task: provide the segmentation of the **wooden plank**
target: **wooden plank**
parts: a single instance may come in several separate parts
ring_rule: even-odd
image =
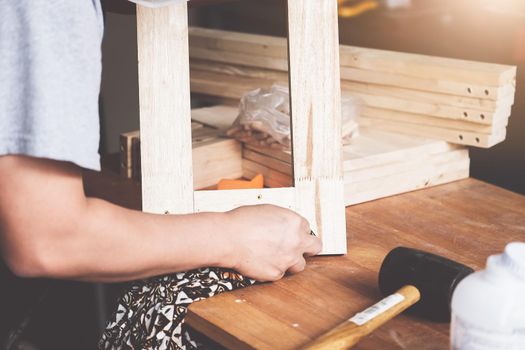
[[[293,185],[293,180],[290,173],[285,173],[275,169],[269,167],[269,166],[246,159],[242,159],[243,176],[248,177],[252,176],[245,176],[248,174],[261,174],[264,176],[265,184],[267,186],[271,183],[277,183],[281,186],[278,187],[287,187]]]
[[[342,90],[362,99],[367,106],[404,112],[427,115],[431,116],[457,120],[468,120],[472,122],[489,125],[498,120],[504,119],[509,117],[511,113],[511,105],[502,105],[493,110],[489,111],[482,110],[470,107],[459,107],[451,105],[447,103],[435,103],[422,101],[415,99],[385,95],[377,95],[364,92],[351,91],[351,88],[347,87],[345,81],[342,84]]]
[[[215,139],[193,148],[193,166],[194,178],[193,189],[199,189],[206,188],[211,186],[215,186],[221,179],[236,179],[242,177],[242,146],[236,141],[231,139],[219,138]]]
[[[404,75],[416,77],[422,76],[433,79],[440,79],[465,83],[494,86],[500,86],[510,84],[515,84],[516,74],[516,67],[504,65],[448,58],[398,52],[357,47],[345,46],[341,48],[341,65],[344,66],[365,69],[390,73],[400,73]]]
[[[483,96],[479,97],[467,91],[473,87],[463,88],[464,83],[460,89],[465,89],[466,93],[461,94],[451,94],[450,90],[442,91],[438,89],[426,91],[420,87],[427,87],[432,82],[439,87],[439,81],[420,78],[413,78],[389,73],[359,70],[354,68],[342,67],[342,78],[344,88],[349,92],[357,92],[398,97],[406,99],[432,103],[449,104],[453,106],[471,108],[488,111],[493,110],[500,106],[511,106],[514,102],[514,87],[510,84],[497,89],[498,99],[488,99]],[[272,67],[257,68],[239,65],[234,62],[225,60],[227,63],[197,60],[193,59],[191,63],[191,69],[197,71],[222,74],[237,77],[279,81],[284,81],[287,76],[285,71],[266,69]],[[216,57],[217,53],[208,52],[208,59]],[[410,84],[399,84],[399,80],[408,80]],[[255,66],[265,66],[263,63]],[[414,80],[420,83],[415,85]]]
[[[390,178],[385,178],[381,184],[388,184],[388,186],[383,186],[352,194],[345,197],[345,205],[349,206],[364,203],[375,200],[388,197],[432,187],[452,182],[469,178],[470,170],[466,161],[455,168],[457,169],[445,169],[438,174],[425,174],[421,172],[404,173],[404,177],[409,176],[409,181],[395,182],[399,179],[398,177]]]
[[[296,210],[296,190],[292,187],[286,188],[262,189],[231,190],[215,191],[198,191],[194,192],[195,212],[223,212],[231,210],[244,205],[273,204],[285,208]]]
[[[238,107],[227,106],[223,105],[219,105],[215,106],[193,109],[192,112],[192,120],[217,129],[222,132],[228,129],[232,124],[236,118],[238,114]]]
[[[272,169],[278,170],[280,172],[291,175],[293,171],[291,164],[291,153],[290,158],[286,161],[279,160],[251,150],[248,148],[243,148],[242,155],[243,159],[252,161],[256,163],[262,164]]]
[[[205,188],[216,185],[222,179],[234,179],[242,177],[242,148],[240,143],[235,140],[216,136],[219,131],[215,130],[214,137],[205,141],[199,142],[193,142],[192,162],[193,172],[193,187],[195,190]],[[133,161],[132,168],[133,178],[137,181],[141,181],[140,163],[140,138],[133,138]],[[177,159],[177,155],[172,152],[167,152],[173,157]]]
[[[346,188],[351,184],[355,186],[355,189],[367,188],[361,184],[372,182],[372,180],[411,171],[417,171],[423,169],[427,172],[434,170],[433,166],[468,159],[468,150],[464,148],[435,154],[420,154],[418,158],[407,159],[403,161],[383,164],[372,167],[345,172],[344,177]],[[252,160],[243,159],[242,167],[244,176],[248,177],[252,177],[257,174],[263,174],[265,178],[265,185],[272,187],[269,183],[276,183],[282,186],[288,186],[291,181],[291,172],[275,168],[265,162],[256,162]],[[408,178],[401,182],[410,181]],[[351,193],[356,192],[352,190]]]
[[[345,194],[348,193],[347,199],[352,197],[350,196],[363,192],[368,192],[382,188],[387,188],[391,185],[397,183],[410,182],[412,178],[407,178],[408,175],[415,178],[428,177],[440,178],[442,174],[469,168],[469,159],[467,150],[461,150],[450,154],[446,154],[439,156],[433,156],[432,162],[424,165],[420,165],[419,169],[415,168],[400,169],[392,174],[381,177],[369,179],[364,179],[360,181],[347,181],[345,184]]]
[[[414,124],[425,125],[461,131],[469,131],[484,134],[492,134],[507,126],[509,119],[505,118],[501,120],[494,121],[494,123],[490,125],[486,125],[459,120],[452,120],[443,118],[433,117],[421,114],[417,114],[364,106],[360,111],[360,115],[370,118],[386,119]]]
[[[411,159],[416,159],[426,154],[433,154],[442,153],[461,148],[461,146],[457,146],[444,141],[429,138],[409,136],[404,134],[394,133],[365,127],[361,127],[359,136],[352,141],[352,143],[343,147],[343,171],[346,172],[394,163],[398,163]],[[291,154],[289,152],[267,148],[263,148],[245,144],[244,149],[250,150],[268,158],[272,158],[290,164],[291,162]],[[284,173],[288,173],[282,164],[282,167],[273,167]]]
[[[215,51],[221,51],[252,54],[258,56],[270,57],[283,59],[287,60],[287,47],[286,38],[245,33],[215,29],[211,29],[192,26],[189,29],[191,47],[203,48]]]
[[[342,77],[347,79],[373,83],[379,83],[426,91],[432,91],[457,95],[495,100],[513,94],[515,82],[516,67],[503,65],[405,53],[341,45]],[[192,52],[192,58],[208,59],[220,52],[218,61],[265,68],[273,67],[274,69],[287,70],[285,42],[283,38],[192,27],[191,34]]]
[[[432,169],[431,166],[439,164],[448,163],[465,159],[469,159],[469,151],[465,148],[455,150],[442,153],[432,154],[421,154],[420,157],[408,159],[402,162],[390,163],[365,169],[361,169],[345,173],[345,186],[350,183],[359,183],[363,181],[370,181],[378,178],[382,178],[396,174],[411,171],[416,171],[422,168]],[[362,188],[358,184],[357,188]]]
[[[459,149],[443,153],[422,155],[417,159],[412,159],[396,163],[390,163],[366,169],[362,169],[345,173],[345,205],[352,205],[410,191],[441,184],[465,178],[469,176],[469,158],[467,149]],[[288,187],[291,179],[289,174],[282,173],[263,164],[258,164],[248,160],[243,160],[243,176],[250,178],[261,172],[265,177],[265,185],[269,187]]]
[[[137,24],[141,139],[143,211],[155,213],[189,213],[193,211],[193,183],[192,170],[191,127],[187,9],[186,1],[164,7],[152,9],[137,5]],[[176,152],[179,157],[173,157],[171,152]]]
[[[393,132],[398,132],[411,135],[424,136],[439,139],[458,144],[474,146],[484,148],[489,148],[505,140],[506,134],[506,128],[502,128],[490,135],[460,130],[456,130],[430,126],[413,124],[385,119],[371,118],[360,116],[360,125],[376,128]]]
[[[365,83],[348,80],[342,84],[345,91],[349,93],[362,93],[374,95],[386,96],[440,105],[444,104],[456,107],[472,109],[490,112],[502,107],[510,107],[514,102],[514,96],[510,95],[495,101],[471,97],[458,96],[447,94],[414,90],[401,87],[391,86],[384,84],[375,84]]]
[[[137,131],[133,131],[131,132],[122,133],[119,138],[120,148],[120,171],[121,175],[125,178],[132,178],[132,139],[138,136],[139,132]]]
[[[346,254],[345,216],[343,199],[342,158],[342,144],[339,60],[339,48],[337,2],[333,0],[306,1],[302,0],[288,0],[288,38],[290,77],[290,92],[294,178],[296,193],[297,211],[308,219],[312,228],[323,240],[323,254]]]
[[[424,75],[413,77],[397,73],[392,73],[348,67],[341,67],[341,76],[343,80],[400,87],[420,91],[426,91],[452,95],[477,98],[495,101],[511,97],[513,102],[515,91],[515,84],[511,83],[500,86],[494,86],[482,85],[438,79],[428,78]]]
[[[346,81],[341,82],[342,91],[357,97],[361,98],[366,105],[371,107],[432,116],[443,118],[463,121],[468,120],[475,123],[490,125],[496,121],[508,118],[511,113],[511,105],[500,105],[496,109],[488,111],[469,107],[460,107],[451,105],[447,103],[437,103],[400,96],[383,95],[357,91],[352,87],[348,85]],[[247,92],[259,88],[270,88],[273,84],[282,82],[266,79],[260,79],[245,77],[234,77],[226,74],[198,71],[192,71],[191,80],[191,87],[194,92],[229,98],[239,99]]]

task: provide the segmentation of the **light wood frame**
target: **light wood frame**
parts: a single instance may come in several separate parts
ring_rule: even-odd
[[[342,161],[339,54],[337,0],[288,0],[289,33],[288,37],[292,130],[294,187],[256,190],[193,191],[188,37],[187,4],[182,2],[156,9],[148,8],[137,5],[137,17],[142,183],[143,211],[164,214],[177,214],[207,211],[226,211],[242,205],[270,203],[295,210],[309,220],[311,227],[323,240],[323,254],[346,254],[346,237]]]

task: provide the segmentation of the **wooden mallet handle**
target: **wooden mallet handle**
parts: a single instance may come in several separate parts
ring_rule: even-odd
[[[420,292],[415,286],[407,285],[398,290],[397,292],[387,297],[379,302],[336,327],[336,328],[325,334],[303,348],[305,350],[331,350],[346,349],[350,348],[354,345],[363,337],[369,334],[373,331],[417,302],[420,298]]]

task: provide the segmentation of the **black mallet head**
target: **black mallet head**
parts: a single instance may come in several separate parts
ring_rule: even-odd
[[[389,295],[406,285],[414,285],[420,292],[422,299],[407,311],[433,321],[450,322],[450,302],[455,288],[462,279],[474,272],[471,268],[446,258],[419,250],[403,247],[399,247],[392,250],[385,258],[382,264],[379,275],[379,289],[383,295]]]

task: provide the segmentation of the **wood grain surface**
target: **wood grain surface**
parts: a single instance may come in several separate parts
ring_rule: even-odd
[[[525,197],[473,179],[469,179],[433,188],[379,200],[347,208],[348,255],[343,257],[313,257],[304,272],[271,284],[264,284],[222,295],[192,305],[186,319],[188,324],[228,347],[244,349],[293,349],[301,347],[382,298],[377,287],[377,276],[383,257],[393,248],[400,245],[418,248],[448,257],[477,269],[482,268],[488,255],[502,251],[506,243],[519,240],[525,242]],[[402,314],[358,343],[355,349],[448,349],[448,324],[433,323]]]
[[[478,269],[483,267],[488,256],[502,251],[506,243],[513,241],[525,241],[525,197],[474,179],[469,179],[349,207],[346,211],[349,251],[347,256],[332,257],[328,256],[311,258],[304,273],[289,276],[278,282],[256,286],[215,297],[191,306],[187,318],[188,323],[224,345],[240,349],[293,349],[302,346],[335,327],[344,320],[378,301],[381,297],[377,287],[377,276],[383,257],[394,247],[402,245],[421,249],[445,256]],[[434,323],[410,316],[402,315],[389,322],[356,345],[355,349],[408,349],[429,350],[448,349],[448,324]],[[122,179],[118,174],[118,155],[104,159],[102,173],[88,171],[84,173],[85,192],[88,196],[99,197],[120,205],[141,210],[141,187],[134,181]]]
[[[337,2],[332,0],[305,1],[301,0],[288,0],[288,48],[289,52],[291,133],[293,149],[292,156],[294,184],[296,192],[296,211],[307,218],[312,229],[323,240],[323,250],[320,254],[346,254],[346,247],[344,197],[344,187],[342,165],[342,145],[341,104]]]
[[[188,44],[187,2],[181,2],[170,6],[154,9],[137,6],[137,33],[140,121],[141,147],[141,170],[143,197],[143,210],[147,212],[179,214],[193,212],[193,193],[192,150]],[[173,157],[173,152],[177,152],[177,157]]]

